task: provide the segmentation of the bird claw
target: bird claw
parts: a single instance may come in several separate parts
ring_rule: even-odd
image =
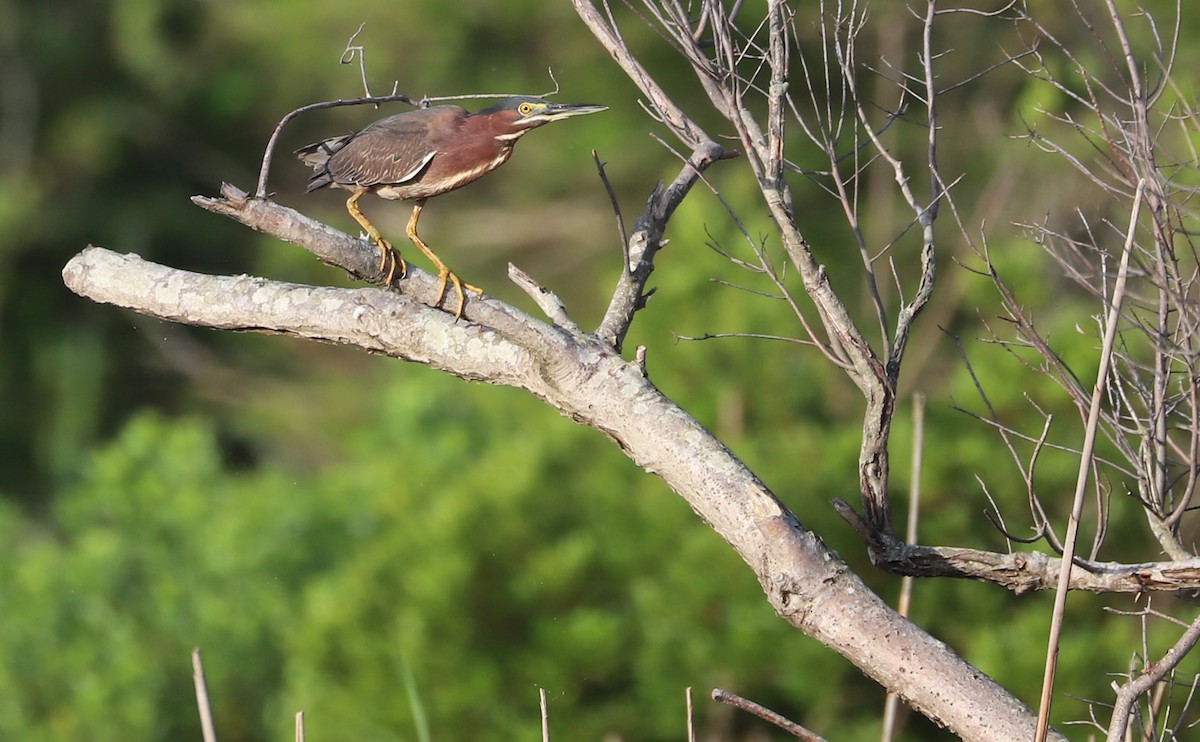
[[[433,306],[440,306],[446,297],[448,285],[452,283],[458,296],[458,303],[454,315],[456,319],[461,319],[465,310],[466,298],[465,292],[470,291],[480,296],[485,293],[482,289],[463,281],[452,271],[442,265],[439,271],[439,290]],[[407,276],[408,268],[407,263],[386,239],[380,239],[377,245],[381,251],[378,271],[384,275],[384,286],[391,286],[396,278],[402,279]]]
[[[435,305],[440,305],[446,296],[448,283],[453,284],[458,295],[458,305],[454,314],[456,319],[461,319],[465,308],[466,300],[465,291],[470,291],[482,296],[483,290],[473,285],[462,282],[456,274],[447,269],[439,273],[439,290]]]
[[[377,246],[380,250],[380,260],[378,268],[379,273],[384,275],[384,286],[390,286],[397,277],[401,279],[406,277],[408,270],[407,263],[389,242],[382,238],[377,241]]]

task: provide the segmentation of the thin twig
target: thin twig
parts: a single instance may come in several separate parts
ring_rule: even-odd
[[[267,182],[274,151],[279,137],[286,125],[299,116],[312,111],[336,107],[395,102],[400,102],[417,105],[409,96],[400,94],[385,96],[370,96],[353,99],[341,99],[310,104],[293,110],[283,117],[277,125],[267,143],[262,160],[255,197],[262,199],[268,198]]]
[[[554,74],[552,67],[547,67],[547,73],[554,85],[554,86],[551,90],[540,93],[536,97],[547,98],[557,95],[560,91],[560,86],[558,81]]]
[[[706,333],[700,336],[674,335],[675,339],[681,341],[704,341],[716,339],[735,338],[743,338],[763,340],[778,341],[803,345],[815,345],[812,340],[762,333],[738,332],[719,332],[717,333]]]
[[[1118,742],[1125,739],[1131,710],[1136,700],[1175,669],[1179,663],[1200,640],[1200,617],[1197,617],[1171,648],[1156,662],[1150,664],[1143,673],[1122,686],[1118,690],[1107,738],[1108,742]]]
[[[905,540],[911,544],[917,542],[920,506],[921,478],[924,437],[925,397],[924,393],[915,393],[913,399],[913,435],[909,506]],[[889,742],[894,738],[900,700],[895,692],[889,691],[886,698],[881,735],[882,742]],[[906,618],[909,614],[914,578],[910,576],[903,576],[901,583],[901,589],[896,611]]]
[[[359,65],[360,77],[365,97],[371,97],[365,66],[365,46],[352,44],[365,28],[366,23],[364,20],[348,40],[345,48],[339,60],[339,64],[349,64],[357,59]],[[398,81],[394,83],[393,94],[398,85]]]
[[[202,737],[205,742],[217,742],[217,739],[201,656],[199,648],[195,648],[192,653],[193,676],[195,689],[202,729]]]
[[[632,270],[629,261],[628,246],[627,241],[628,237],[625,227],[622,213],[616,193],[605,171],[606,163],[600,160],[597,151],[593,148],[592,155],[600,178],[610,199],[617,226],[622,251],[624,258],[623,264],[626,266],[626,270]]]
[[[686,699],[687,729],[687,742],[696,742],[694,723],[694,711],[693,704],[692,687],[688,686],[685,693]]]
[[[415,102],[409,95],[397,93],[399,82],[394,81],[391,95],[375,96],[370,93],[365,66],[365,46],[352,44],[365,26],[365,21],[350,38],[338,62],[342,64],[348,64],[357,59],[359,63],[360,76],[365,95],[361,98],[327,101],[306,105],[292,111],[283,117],[275,128],[265,148],[255,194],[256,198],[268,198],[267,183],[273,155],[278,139],[286,125],[299,116],[312,111],[336,107],[362,105],[374,105],[377,110],[382,103],[401,102],[420,107],[425,107],[434,102],[488,98],[503,98],[511,96],[515,93],[491,93],[450,96],[423,97]],[[548,73],[555,84],[554,90],[541,96],[545,97],[558,93],[558,83],[551,68]]]
[[[727,691],[720,689],[713,689],[712,695],[713,700],[731,705],[750,713],[807,742],[826,742],[823,738],[813,732],[775,712],[749,700]]]
[[[1063,545],[1064,550],[1049,635],[1035,742],[1044,742],[1047,736],[1066,600],[1088,479],[1093,463],[1092,457],[1109,368],[1111,364],[1117,328],[1120,321],[1130,256],[1132,252],[1145,181],[1139,180],[1132,207],[1126,239],[1108,311],[1096,383],[1092,393],[1072,508]]]

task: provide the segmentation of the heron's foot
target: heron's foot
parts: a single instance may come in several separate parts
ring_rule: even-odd
[[[385,287],[391,287],[396,278],[403,279],[407,274],[407,264],[394,247],[381,237],[377,242],[380,252],[379,272],[384,275],[384,283]]]
[[[466,306],[465,289],[483,296],[483,290],[473,285],[462,282],[456,274],[443,266],[439,271],[439,293],[434,305],[440,305],[446,295],[448,282],[454,286],[459,299],[455,314],[456,319],[460,319]]]

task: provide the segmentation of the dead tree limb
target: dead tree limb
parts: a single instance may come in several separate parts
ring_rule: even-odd
[[[99,248],[87,248],[63,269],[67,286],[84,296],[169,320],[223,329],[276,333],[353,346],[442,369],[461,378],[523,388],[575,421],[603,431],[640,467],[660,478],[738,553],[756,575],[773,608],[790,623],[842,655],[926,716],[968,740],[1029,739],[1035,719],[1028,707],[949,648],[889,608],[722,443],[651,384],[636,361],[626,361],[610,344],[593,334],[575,334],[533,318],[494,299],[471,302],[465,322],[420,302],[435,293],[434,278],[415,271],[401,283],[405,293],[376,289],[335,289],[274,282],[259,278],[209,276],[177,270]],[[197,199],[202,206],[309,249],[323,260],[358,274],[369,274],[374,257],[366,243],[316,223],[283,206],[227,190],[235,198]]]

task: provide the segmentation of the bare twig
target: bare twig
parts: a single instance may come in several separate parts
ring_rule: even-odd
[[[336,107],[386,103],[391,102],[400,102],[417,105],[409,96],[401,94],[394,94],[387,96],[370,96],[354,99],[341,99],[310,104],[296,109],[290,112],[279,121],[267,143],[262,160],[255,194],[256,198],[264,199],[269,198],[267,183],[273,155],[278,139],[286,125],[299,116],[313,111]]]
[[[202,737],[205,742],[217,742],[217,738],[206,682],[201,656],[199,648],[195,648],[192,653],[193,677],[202,730]]]
[[[339,60],[339,64],[349,64],[357,59],[364,97],[372,97],[370,90],[365,67],[365,47],[361,45],[354,45],[355,40],[365,28],[366,23],[364,20],[348,40],[345,48]],[[398,81],[394,83],[392,94],[395,94]]]
[[[537,97],[548,98],[559,94],[560,90],[560,85],[553,71],[552,67],[547,67],[547,73],[550,79],[553,84],[553,88],[547,91],[539,93]]]
[[[345,106],[374,105],[377,110],[382,103],[401,102],[420,107],[426,107],[432,103],[457,100],[510,97],[516,93],[488,93],[451,96],[425,96],[415,101],[408,95],[398,93],[399,81],[394,81],[390,95],[377,96],[371,95],[365,67],[365,47],[353,43],[366,26],[364,21],[349,39],[339,59],[339,64],[348,64],[357,60],[364,94],[361,98],[324,101],[303,106],[290,112],[282,118],[273,131],[266,145],[260,168],[255,197],[262,199],[268,198],[267,184],[274,152],[278,139],[286,125],[299,116],[312,111]],[[555,85],[554,89],[540,97],[557,94],[559,87],[551,68],[548,72]]]
[[[539,307],[543,312],[556,326],[560,327],[577,336],[582,334],[578,326],[569,317],[565,306],[558,296],[542,286],[526,273],[509,262],[508,269],[508,275],[511,281],[524,291]]]
[[[1200,617],[1197,617],[1169,650],[1157,661],[1149,665],[1142,674],[1124,684],[1118,689],[1107,737],[1108,742],[1120,742],[1126,739],[1131,711],[1138,698],[1147,692],[1174,670],[1200,639]]]
[[[694,722],[694,715],[692,691],[692,686],[687,686],[685,695],[687,722],[687,742],[696,742]]]
[[[730,692],[720,689],[713,689],[712,698],[716,701],[728,704],[752,714],[766,721],[806,742],[825,742],[824,738],[796,723],[769,709]]]
[[[1039,711],[1039,726],[1034,742],[1044,742],[1049,726],[1049,720],[1067,592],[1089,474],[1093,464],[1092,457],[1109,368],[1112,361],[1114,342],[1120,321],[1129,264],[1139,217],[1144,181],[1139,181],[1132,206],[1127,235],[1116,280],[1110,301],[1097,375],[1086,425],[1075,492],[1064,543],[1063,559],[1051,622]]]
[[[908,544],[916,543],[920,509],[921,477],[924,437],[925,394],[918,393],[913,396],[913,436],[909,507],[905,539]],[[882,725],[881,738],[882,742],[890,742],[895,735],[900,699],[895,693],[889,691],[886,698]],[[908,616],[914,580],[912,576],[904,576],[901,582],[901,589],[896,611],[903,616]]]
[[[596,150],[592,149],[592,154],[599,176],[609,197],[615,218],[621,247],[624,257],[623,265],[629,266],[628,246],[627,241],[628,237],[624,223],[623,216],[617,196],[605,171],[606,163],[601,161]]]

